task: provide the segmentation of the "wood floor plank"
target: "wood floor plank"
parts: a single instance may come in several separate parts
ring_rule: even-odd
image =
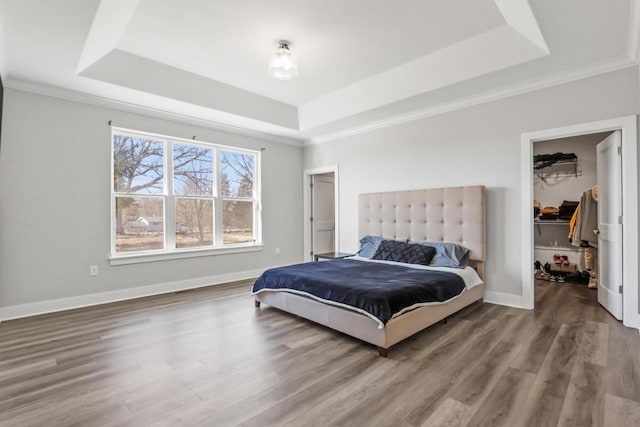
[[[514,426],[521,415],[521,410],[532,386],[536,376],[529,372],[512,368],[508,368],[498,382],[490,391],[489,395],[480,403],[468,422],[467,427],[487,427],[491,426],[496,427],[500,426],[509,427]]]
[[[483,400],[507,369],[513,356],[520,349],[513,341],[501,340],[491,351],[488,355],[481,360],[477,361],[469,371],[450,391],[449,396],[456,400],[470,407],[474,406],[479,401]]]
[[[202,402],[191,391],[180,393],[174,393],[170,398],[158,401],[151,405],[137,411],[126,414],[121,417],[116,417],[114,415],[105,427],[131,427],[146,426],[171,415],[186,408],[196,405]]]
[[[320,380],[297,392],[271,406],[262,412],[242,421],[242,426],[245,427],[271,425],[284,425],[301,415],[305,412],[308,407],[312,407],[326,399],[334,392],[336,388],[340,388],[351,382],[372,365],[375,355],[365,355],[363,354],[358,356],[354,362],[347,364],[337,371],[326,375],[319,373],[322,376]],[[209,425],[212,423],[205,423],[201,425]],[[216,417],[216,424],[220,419]]]
[[[523,410],[522,417],[518,420],[516,425],[523,426],[553,426],[557,425],[564,400],[570,381],[570,374],[576,360],[578,340],[578,336],[582,331],[579,327],[563,324],[560,329],[551,347],[528,395]]]
[[[415,361],[415,365],[389,387],[370,394],[363,402],[355,406],[344,417],[342,421],[345,425],[349,423],[363,424],[374,415],[390,413],[398,417],[404,417],[410,424],[420,425],[429,417],[446,398],[449,391],[457,382],[459,377],[471,366],[474,361],[488,353],[499,341],[504,331],[503,322],[511,320],[511,315],[506,311],[494,316],[485,322],[472,323],[471,328],[462,328],[446,342]],[[372,413],[374,407],[376,412]]]
[[[547,353],[559,331],[560,326],[550,325],[549,324],[536,326],[532,339],[528,341],[519,354],[511,364],[513,368],[527,371],[536,374],[538,373],[546,357]]]
[[[582,361],[601,366],[606,367],[607,365],[609,333],[609,325],[599,322],[587,321],[584,326],[583,334],[580,339],[578,354],[578,359]]]
[[[302,425],[311,427],[316,426],[320,427],[328,425],[333,425],[337,424],[337,420],[341,418],[343,414],[356,404],[360,402],[373,390],[387,387],[390,382],[394,381],[399,369],[401,369],[400,364],[390,360],[380,360],[373,363],[377,365],[374,369],[367,369],[353,381],[344,387],[336,390],[326,399],[317,405],[308,410],[287,424],[290,426],[298,426]]]
[[[640,343],[637,338],[638,331],[623,327],[615,327],[610,329],[607,362],[607,393],[616,396],[635,401],[640,403],[640,359],[638,356],[640,353]]]
[[[608,394],[605,395],[605,419],[604,423],[605,427],[636,427],[640,426],[640,403]]]
[[[560,427],[602,426],[604,422],[604,402],[606,374],[606,368],[598,365],[587,362],[579,361],[574,365],[569,385],[562,408],[558,425]]]
[[[432,383],[433,389],[425,391],[421,385],[429,383],[430,377],[419,375],[420,380],[412,389],[411,399],[406,399],[401,407],[406,411],[406,420],[415,425],[421,425],[446,398],[456,391],[468,378],[471,384],[466,384],[460,394],[470,401],[474,401],[489,390],[487,384],[498,380],[500,367],[490,360],[492,356],[498,358],[505,357],[507,362],[512,354],[512,350],[503,340],[509,337],[518,322],[508,308],[499,316],[495,318],[496,323],[491,327],[478,333],[467,343],[468,347],[460,350],[462,357],[455,359],[449,358],[433,377],[438,380]],[[488,369],[488,376],[479,376],[473,374],[484,368]],[[509,365],[505,363],[504,368]]]
[[[436,426],[449,427],[462,427],[466,426],[472,414],[472,408],[451,398],[447,398],[421,426],[426,427]]]
[[[640,425],[640,336],[613,319],[596,301],[596,293],[582,286],[546,282],[536,282],[536,311],[528,311],[479,302],[393,347],[388,359],[378,358],[375,347],[265,305],[256,311],[249,293],[250,281],[109,304],[0,323],[0,426],[83,425],[137,426],[142,425],[281,425],[298,426],[321,425],[417,427],[423,425],[513,426],[520,425]]]

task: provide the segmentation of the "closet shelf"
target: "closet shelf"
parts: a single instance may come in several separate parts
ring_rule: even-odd
[[[534,245],[534,249],[539,250],[545,250],[561,252],[582,252],[586,249],[585,248],[572,246],[552,246],[538,245]]]
[[[559,161],[551,165],[542,168],[536,169],[534,167],[535,176],[540,179],[544,179],[548,177],[578,177],[582,175],[582,171],[579,168],[579,160],[573,161]]]
[[[537,226],[536,228],[538,232],[538,235],[542,235],[542,232],[540,226],[543,225],[561,225],[568,226],[571,222],[567,220],[538,220],[534,219],[533,223]]]

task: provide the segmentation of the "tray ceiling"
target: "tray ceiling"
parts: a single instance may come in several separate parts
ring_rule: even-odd
[[[232,126],[303,140],[341,131],[381,117],[404,114],[527,81],[605,62],[632,63],[628,53],[630,1],[541,0],[530,3],[526,0],[403,0],[392,2],[384,0],[358,1],[276,0],[268,2],[257,0],[220,1],[202,0],[22,0],[18,2],[4,0],[0,6],[6,80],[38,83]],[[299,78],[291,81],[277,81],[267,76],[267,63],[281,37],[290,40],[299,64]]]

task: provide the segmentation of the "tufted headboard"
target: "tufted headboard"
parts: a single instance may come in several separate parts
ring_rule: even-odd
[[[426,241],[458,243],[470,249],[470,259],[474,261],[484,261],[486,256],[485,205],[485,186],[466,186],[461,187],[361,194],[359,198],[359,237],[374,235],[396,240]]]

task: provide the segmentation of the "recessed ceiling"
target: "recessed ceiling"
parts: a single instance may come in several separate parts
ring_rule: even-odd
[[[17,0],[0,2],[6,82],[9,87],[39,84],[98,96],[181,115],[296,139],[314,138],[386,118],[422,110],[513,85],[605,63],[633,64],[628,54],[630,1],[539,0],[529,5],[528,0],[370,0],[365,3],[355,0],[332,2],[316,0],[240,0],[236,1],[190,0]],[[299,62],[299,77],[291,81],[277,81],[267,75],[267,65],[279,39],[289,39]]]
[[[277,1],[249,0],[233,1],[181,0],[177,8],[175,0],[141,0],[118,45],[121,50],[297,106],[329,93],[504,24],[504,18],[492,0],[443,0],[390,2],[386,0],[368,0],[364,8],[362,0],[320,1]],[[266,72],[268,62],[280,39],[291,40],[301,72],[296,81],[282,82],[270,78]]]

